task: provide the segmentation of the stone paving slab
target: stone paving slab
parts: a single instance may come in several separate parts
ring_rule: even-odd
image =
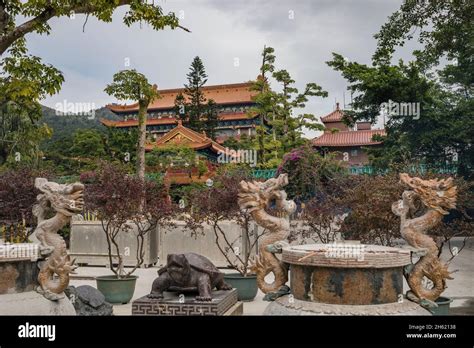
[[[453,299],[451,306],[453,314],[463,315],[474,314],[474,241],[471,241],[467,247],[463,250],[454,258],[449,267],[450,271],[459,270],[453,274],[454,280],[448,280],[448,287],[443,294]],[[77,286],[82,285],[89,285],[97,287],[94,277],[101,275],[106,275],[113,274],[108,268],[102,267],[79,267],[76,274],[71,281],[71,285]],[[144,269],[138,269],[134,274],[138,276],[137,285],[132,301],[146,295],[150,292],[152,282],[157,276],[158,267]],[[254,301],[243,303],[243,315],[262,315],[269,302],[263,300],[264,295],[260,290]],[[131,303],[124,305],[114,305],[114,315],[131,315]],[[455,240],[452,246],[460,246],[461,241]],[[443,258],[446,259],[449,255],[449,251],[445,250]],[[404,291],[410,289],[404,280]],[[222,272],[232,272],[232,270],[221,269]]]

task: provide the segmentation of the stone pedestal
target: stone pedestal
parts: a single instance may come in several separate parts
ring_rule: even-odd
[[[226,291],[222,290],[212,291],[212,301],[208,302],[195,301],[196,294],[181,294],[174,292],[164,292],[164,299],[151,299],[145,296],[133,301],[132,306],[132,315],[171,316],[181,315],[182,316],[213,316],[238,315],[242,315],[242,303],[237,301],[237,289]]]
[[[65,295],[64,298],[57,301],[52,301],[45,298],[40,294],[34,291],[27,291],[29,292],[16,293],[0,295],[0,315],[10,315],[21,316],[36,315],[40,316],[67,315],[75,316],[76,314],[75,308]]]
[[[39,271],[38,263],[39,251],[39,245],[32,243],[24,243],[22,244],[6,244],[0,245],[0,315],[43,315],[47,316],[56,315],[77,315],[74,307],[66,296],[58,301],[50,301],[34,290],[39,284],[37,279]]]
[[[348,315],[361,316],[396,315],[407,316],[405,315],[428,316],[432,313],[413,302],[405,299],[400,302],[371,305],[341,305],[321,303],[312,302],[299,300],[291,297],[291,295],[286,295],[270,303],[266,308],[263,315],[283,315],[287,316],[300,315],[304,316],[315,315]]]
[[[39,285],[37,279],[39,272],[38,264],[29,260],[20,260],[12,261],[14,260],[6,261],[0,260],[0,294],[18,293],[32,291]]]

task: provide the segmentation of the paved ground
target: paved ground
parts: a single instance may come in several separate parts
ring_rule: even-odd
[[[75,286],[84,285],[90,285],[96,288],[96,283],[93,279],[94,277],[104,275],[113,274],[109,269],[102,267],[79,267],[77,273],[71,281],[70,284]],[[146,295],[150,292],[152,282],[157,276],[157,272],[158,268],[152,267],[154,268],[139,269],[133,274],[138,276],[137,285],[132,301]],[[251,302],[244,302],[244,315],[258,315],[262,314],[268,302],[263,301],[264,294],[259,291],[255,300]],[[131,303],[124,305],[114,305],[114,314],[119,315],[131,315]],[[223,269],[224,273],[230,271]]]
[[[474,240],[471,240],[469,244],[453,260],[449,268],[452,271],[456,271],[453,275],[454,279],[448,281],[448,287],[443,295],[453,298],[451,306],[451,313],[463,315],[469,314],[474,316]],[[71,285],[77,286],[82,285],[90,285],[96,287],[94,277],[101,275],[113,274],[109,269],[102,267],[80,267],[77,274],[71,281]],[[153,281],[157,276],[157,268],[150,268],[146,269],[138,269],[135,273],[138,277],[136,289],[132,301],[149,293]],[[263,301],[263,293],[259,292],[255,300],[251,302],[244,302],[244,315],[261,315],[268,304],[268,302]],[[131,315],[131,303],[124,305],[114,305],[114,314],[119,315]],[[460,247],[461,242],[458,238],[450,247]],[[443,251],[444,258],[449,255],[449,252]],[[404,286],[405,292],[408,288],[406,282]],[[224,272],[229,272],[229,270],[221,270]]]

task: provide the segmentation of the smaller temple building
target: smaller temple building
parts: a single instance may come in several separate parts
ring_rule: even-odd
[[[197,157],[204,159],[207,169],[203,174],[199,174],[199,169],[192,163],[186,163],[166,168],[164,179],[165,184],[176,184],[180,185],[194,183],[204,183],[215,174],[217,158],[220,153],[224,153],[226,149],[215,141],[210,138],[204,133],[199,133],[184,126],[181,120],[177,120],[177,126],[155,141],[151,143],[146,143],[145,150],[149,152],[156,148],[165,148],[168,146],[182,146],[187,147],[195,151]]]
[[[347,125],[343,122],[344,113],[340,108],[338,103],[336,103],[336,109],[329,114],[320,118],[325,127],[324,133],[320,136],[313,139],[312,143],[314,147],[323,153],[333,152],[337,153],[336,158],[347,163],[348,166],[364,166],[368,164],[369,160],[364,147],[380,146],[382,142],[373,140],[373,135],[385,135],[385,129],[371,129],[371,122],[359,122],[352,128]]]
[[[197,152],[198,154],[207,158],[213,162],[216,162],[217,157],[220,152],[225,152],[225,148],[210,138],[204,133],[199,133],[182,125],[182,120],[177,120],[177,126],[163,136],[156,140],[156,142],[146,144],[145,149],[146,151],[150,151],[157,147],[161,147],[171,145],[187,146]]]

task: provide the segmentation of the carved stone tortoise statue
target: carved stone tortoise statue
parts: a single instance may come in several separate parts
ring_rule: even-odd
[[[212,301],[211,291],[215,288],[218,290],[230,290],[233,288],[224,281],[224,276],[211,261],[201,255],[193,253],[186,253],[184,254],[169,254],[167,258],[167,263],[165,267],[161,268],[158,272],[159,277],[154,280],[151,293],[147,296],[150,298],[163,298],[163,291],[188,292],[198,292],[197,301]]]

